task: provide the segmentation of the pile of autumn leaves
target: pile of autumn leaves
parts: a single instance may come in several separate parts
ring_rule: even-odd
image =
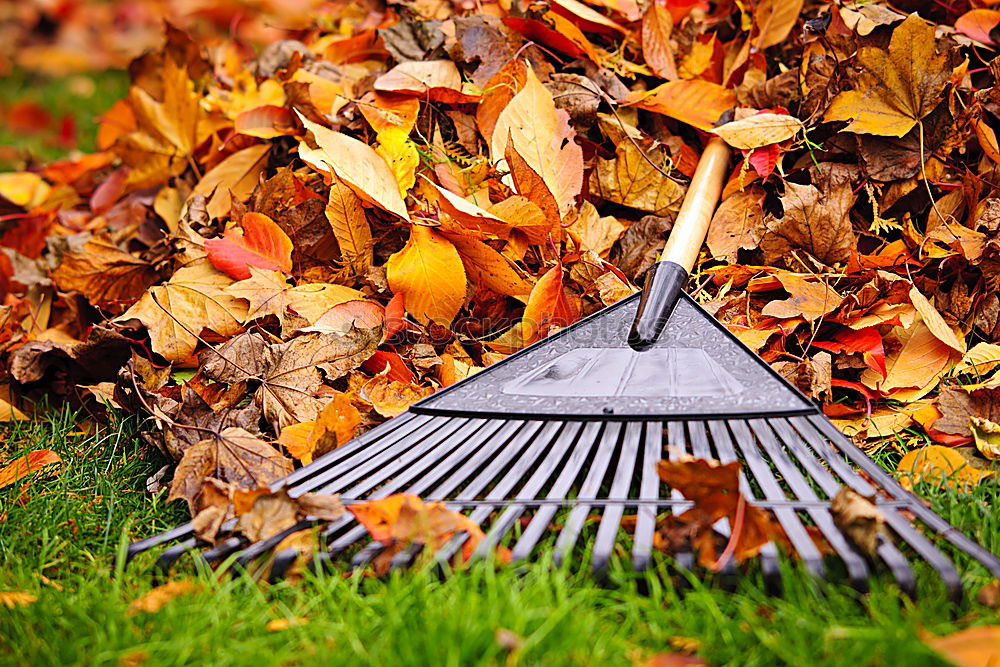
[[[258,490],[432,392],[456,382],[580,317],[628,296],[661,247],[706,137],[718,135],[739,151],[699,269],[700,299],[742,340],[813,397],[861,444],[919,425],[939,444],[904,457],[908,479],[942,471],[971,483],[993,474],[974,467],[998,452],[1000,409],[990,375],[999,364],[997,284],[1000,207],[987,188],[1000,157],[989,115],[995,107],[992,89],[977,90],[959,45],[991,46],[967,26],[948,38],[921,17],[874,5],[852,9],[763,0],[749,14],[731,3],[591,3],[554,0],[550,7],[483,5],[488,11],[462,17],[443,7],[401,17],[377,3],[343,11],[332,30],[304,32],[303,42],[278,41],[249,62],[238,44],[224,41],[208,50],[169,26],[165,47],[132,63],[133,87],[102,119],[98,153],[28,172],[0,175],[4,212],[19,223],[4,234],[5,356],[12,379],[22,386],[91,394],[157,420],[150,439],[179,462],[169,497],[187,500],[202,537],[212,538],[223,521],[239,513],[247,536],[273,535],[307,516],[333,517],[342,510]],[[437,525],[428,543],[473,530],[461,515],[412,499],[393,498],[366,524],[373,533]],[[974,324],[986,340],[969,349],[966,342]]]

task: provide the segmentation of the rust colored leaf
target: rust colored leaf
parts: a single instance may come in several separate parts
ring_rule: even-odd
[[[35,472],[50,465],[61,463],[62,459],[53,450],[36,450],[15,459],[0,469],[0,489],[9,486]]]
[[[168,582],[152,589],[130,603],[126,611],[126,616],[131,617],[141,614],[152,614],[158,612],[168,603],[177,597],[195,594],[201,591],[201,585],[194,581],[185,579]]]
[[[660,4],[651,4],[643,17],[641,30],[642,50],[646,62],[657,75],[669,80],[676,80],[678,76],[670,41],[673,25],[673,18],[668,10]]]
[[[113,302],[129,302],[139,298],[157,280],[157,274],[152,265],[138,257],[122,250],[105,236],[96,236],[89,239],[80,247],[64,254],[59,265],[52,274],[53,279],[64,291],[77,291],[83,294],[94,304],[105,304]]]
[[[734,92],[718,84],[702,80],[692,79],[664,83],[645,93],[632,94],[627,98],[627,102],[641,108],[671,117],[705,131],[711,130],[724,113],[736,105],[736,96]]]
[[[538,281],[530,293],[521,323],[521,335],[525,345],[529,344],[548,335],[555,328],[563,328],[577,320],[580,314],[580,305],[575,295],[567,294],[563,281],[564,274],[562,265],[558,264],[547,271]]]
[[[292,242],[282,229],[267,216],[259,213],[248,213],[241,221],[239,227],[228,226],[222,238],[205,240],[205,247],[209,260],[215,268],[237,280],[244,280],[251,277],[250,266],[268,270],[290,272],[292,267],[291,254],[293,249]]]

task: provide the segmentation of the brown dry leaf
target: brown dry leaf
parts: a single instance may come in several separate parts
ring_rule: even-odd
[[[0,606],[10,609],[21,607],[26,607],[37,601],[37,596],[29,593],[16,591],[0,591]]]
[[[739,249],[752,249],[756,248],[765,230],[763,210],[760,203],[765,195],[764,189],[757,185],[753,185],[746,189],[735,193],[723,200],[715,212],[707,236],[707,245],[714,258],[735,262]]]
[[[664,176],[668,163],[663,153],[658,151],[640,152],[640,148],[630,141],[625,140],[618,145],[615,159],[609,160],[598,158],[596,168],[590,175],[590,188],[598,196],[606,200],[658,215],[665,215],[678,210],[686,189],[672,179]]]
[[[842,487],[832,500],[830,510],[837,528],[868,557],[875,557],[879,535],[887,537],[885,526],[885,517],[875,504],[874,497],[868,498],[847,487]]]
[[[229,277],[213,268],[207,259],[201,259],[177,270],[167,283],[150,289],[125,313],[112,322],[125,323],[133,319],[140,321],[149,331],[152,349],[169,361],[181,361],[191,356],[199,342],[198,337],[206,328],[222,336],[232,335],[242,330],[242,323],[246,320],[247,308],[243,301],[226,293],[224,289],[234,283]]]
[[[512,142],[517,152],[542,179],[556,201],[561,215],[571,208],[582,187],[583,163],[582,148],[574,141],[575,134],[569,123],[569,115],[564,111],[556,108],[551,94],[541,83],[529,67],[524,86],[510,101],[497,118],[490,146],[491,159],[494,163],[505,161],[508,141]]]
[[[922,481],[936,482],[943,481],[946,486],[960,490],[965,490],[995,476],[995,472],[979,470],[969,465],[963,456],[953,449],[939,445],[928,445],[920,449],[912,450],[904,455],[897,466],[897,474],[902,485],[909,490]]]
[[[767,231],[762,237],[760,243],[769,264],[781,261],[792,267],[796,250],[804,250],[824,264],[831,265],[846,262],[856,243],[849,216],[849,212],[856,198],[848,183],[839,183],[825,192],[812,185],[801,185],[785,182],[785,192],[781,198],[784,214],[780,220],[769,216],[765,221]]]
[[[197,514],[199,496],[202,492],[202,484],[205,479],[211,477],[243,489],[255,489],[264,487],[292,472],[292,462],[279,453],[275,448],[242,428],[230,427],[217,434],[200,441],[187,449],[177,467],[168,500],[186,499],[193,516]]]
[[[363,274],[373,262],[373,244],[371,230],[359,197],[334,174],[331,174],[332,180],[327,207],[324,211],[337,240],[343,261],[359,274]]]
[[[405,247],[390,257],[386,265],[386,276],[393,293],[402,294],[406,311],[422,323],[432,322],[445,326],[449,326],[462,306],[466,292],[466,275],[460,255],[453,244],[436,231],[421,225],[411,225],[410,236]]]
[[[664,6],[655,3],[650,5],[643,17],[641,29],[641,39],[643,56],[646,62],[657,75],[669,80],[674,80],[678,78],[673,52],[670,41],[674,21],[670,13]]]
[[[856,89],[843,92],[833,99],[823,118],[827,121],[851,121],[845,130],[859,133],[898,137],[902,137],[935,108],[952,73],[946,53],[937,53],[938,42],[935,38],[935,29],[914,12],[895,28],[887,50],[874,46],[865,46],[859,49],[856,59],[860,72]]]
[[[1000,389],[990,388],[980,388],[969,391],[954,387],[948,387],[943,390],[938,398],[937,406],[942,416],[936,420],[933,425],[935,429],[945,433],[966,436],[971,436],[970,420],[975,417],[995,422],[1000,422]]]
[[[307,493],[295,498],[290,497],[286,489],[281,489],[274,493],[269,493],[264,489],[255,489],[248,492],[236,490],[233,500],[238,517],[236,529],[253,543],[268,539],[294,526],[307,517],[324,521],[334,521],[344,515],[344,508],[337,495],[330,495]]]
[[[959,667],[994,667],[1000,663],[1000,625],[990,625],[970,628],[940,637],[924,636],[922,641],[953,664]]]
[[[409,221],[409,215],[400,193],[396,178],[389,164],[368,145],[343,133],[336,132],[300,116],[300,120],[316,141],[317,149],[312,149],[305,143],[299,144],[299,155],[307,163],[323,173],[332,172],[352,189],[359,198]]]
[[[158,612],[169,602],[177,597],[191,595],[200,592],[202,588],[200,584],[192,580],[186,579],[167,582],[152,589],[130,603],[126,611],[126,616],[133,617],[143,613],[150,614]]]
[[[157,279],[157,273],[151,264],[121,249],[104,235],[91,237],[79,248],[71,249],[63,255],[60,264],[52,273],[52,280],[64,291],[79,291],[95,304],[107,304],[113,302],[129,302],[139,298]]]
[[[771,300],[760,312],[764,315],[786,319],[800,316],[811,322],[823,317],[837,308],[843,302],[843,297],[822,280],[808,275],[796,274],[784,271],[778,271],[773,274],[781,283],[783,288],[789,293],[789,299],[784,301]]]

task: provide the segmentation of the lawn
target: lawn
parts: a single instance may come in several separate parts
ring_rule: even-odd
[[[972,625],[998,623],[998,613],[976,602],[975,593],[987,580],[982,569],[964,562],[964,576],[971,592],[958,607],[947,602],[940,588],[928,582],[915,602],[901,596],[885,575],[873,580],[871,593],[861,596],[837,585],[817,582],[790,564],[781,596],[769,596],[752,570],[731,593],[691,580],[678,587],[666,574],[666,558],[648,575],[627,572],[627,556],[613,563],[610,581],[598,583],[584,567],[555,568],[545,557],[523,569],[483,564],[442,579],[427,569],[395,574],[383,579],[342,571],[271,585],[196,569],[184,558],[173,577],[195,581],[199,591],[173,599],[156,613],[127,614],[129,604],[153,586],[151,554],[121,571],[112,564],[127,543],[184,520],[180,503],[165,504],[166,490],[151,496],[145,489],[145,480],[165,462],[138,437],[139,423],[130,417],[89,432],[82,417],[62,408],[31,422],[13,423],[4,433],[0,450],[7,459],[39,448],[52,448],[65,460],[57,476],[34,476],[0,492],[0,591],[22,591],[38,597],[34,604],[8,609],[0,605],[0,662],[14,664],[183,664],[210,660],[215,664],[289,664],[318,662],[358,665],[463,665],[467,664],[628,665],[665,650],[693,650],[710,664],[944,665],[920,640],[921,633],[944,634]],[[997,485],[984,485],[971,496],[925,486],[919,490],[941,514],[995,552],[1000,550],[1000,520],[992,510],[1000,499]],[[286,629],[268,630],[268,623],[277,619]]]

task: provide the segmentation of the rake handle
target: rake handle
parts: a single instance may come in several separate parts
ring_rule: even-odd
[[[656,342],[680,297],[689,275],[695,264],[721,193],[727,169],[730,151],[726,143],[719,137],[713,137],[705,147],[667,242],[657,262],[647,273],[639,305],[628,339],[629,345],[636,350],[646,350]]]

